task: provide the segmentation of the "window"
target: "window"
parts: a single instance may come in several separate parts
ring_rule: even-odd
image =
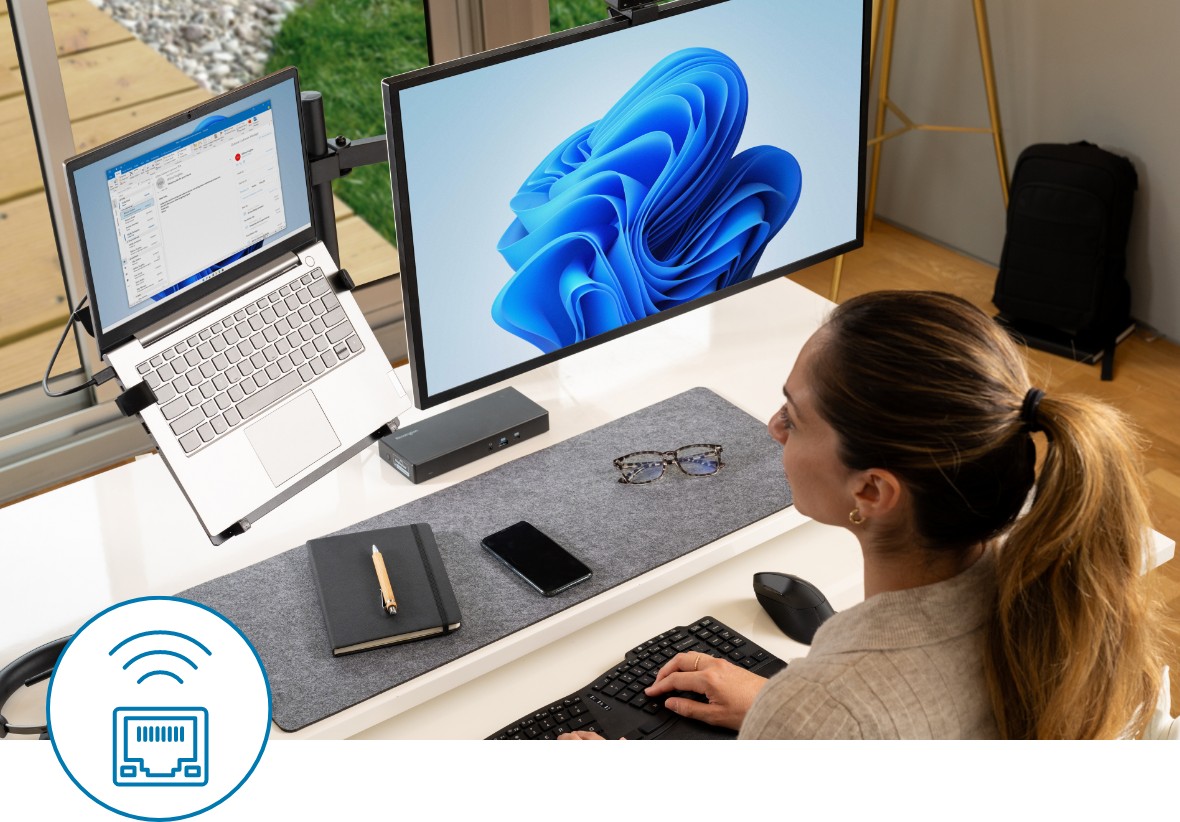
[[[10,0],[0,41],[0,127],[7,160],[0,171],[0,238],[7,253],[0,265],[0,505],[153,448],[137,422],[121,417],[111,401],[118,391],[114,382],[59,398],[47,398],[38,384],[70,314],[86,291],[61,162],[76,153],[94,147],[284,65],[299,65],[303,88],[323,92],[328,133],[356,138],[380,135],[384,122],[378,83],[383,77],[426,64],[430,50],[437,61],[547,33],[550,25],[547,0],[333,0],[332,4],[276,0],[238,6],[234,16],[220,5],[197,2],[168,11],[153,4],[122,3],[110,14],[87,0]],[[333,184],[341,261],[359,283],[358,298],[391,359],[404,357],[405,345],[386,165],[357,170]],[[53,388],[58,391],[84,383],[103,366],[91,337],[69,333],[54,368]],[[341,74],[367,83],[349,102],[350,90],[336,85]],[[332,18],[360,11],[359,22],[334,23]],[[350,35],[347,49],[332,25],[343,25]]]

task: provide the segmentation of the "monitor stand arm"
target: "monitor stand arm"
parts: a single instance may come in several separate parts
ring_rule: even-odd
[[[312,217],[316,235],[325,245],[339,268],[340,260],[331,182],[347,174],[355,168],[389,161],[385,135],[351,141],[342,135],[329,142],[325,125],[322,95],[316,91],[305,91],[300,94],[305,138],[305,149],[310,171],[312,187]]]

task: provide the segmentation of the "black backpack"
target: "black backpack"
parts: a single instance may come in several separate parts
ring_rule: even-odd
[[[1086,142],[1067,144],[1039,144],[1028,147],[1018,157],[1011,182],[1006,234],[992,302],[1001,312],[998,319],[1034,347],[1092,362],[1103,356],[1102,379],[1111,379],[1115,341],[1130,327],[1130,288],[1125,276],[1125,255],[1137,176],[1131,161]]]

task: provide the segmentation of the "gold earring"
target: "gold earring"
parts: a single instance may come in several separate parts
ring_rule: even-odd
[[[864,517],[859,513],[859,508],[854,508],[849,514],[849,520],[852,524],[857,525],[863,524],[865,521]]]

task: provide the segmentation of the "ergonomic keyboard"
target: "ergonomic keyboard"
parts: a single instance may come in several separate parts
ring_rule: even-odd
[[[764,677],[769,677],[786,667],[786,663],[717,620],[706,616],[686,626],[679,626],[659,634],[627,651],[623,660],[578,690],[526,714],[488,737],[497,740],[555,739],[561,734],[575,730],[592,731],[610,739],[732,739],[737,736],[735,731],[679,716],[663,706],[668,696],[681,696],[704,701],[702,694],[675,692],[654,699],[646,696],[644,689],[653,683],[660,668],[679,652],[696,652],[726,659]]]

